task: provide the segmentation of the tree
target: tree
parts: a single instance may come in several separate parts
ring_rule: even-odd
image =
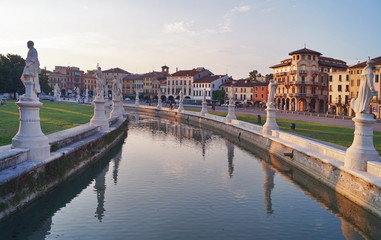
[[[41,69],[41,72],[39,74],[39,81],[41,89],[41,91],[48,94],[49,93],[53,90],[52,87],[49,86],[48,81],[48,73],[50,73],[51,72],[45,69]]]
[[[21,94],[25,92],[24,87],[20,79],[25,65],[25,61],[22,57],[18,55],[10,54],[4,55],[0,54],[0,93],[13,93],[16,99],[16,93]]]
[[[256,79],[258,72],[257,70],[252,70],[254,71],[249,72],[249,75],[250,79],[255,80],[256,80]]]
[[[223,90],[215,90],[217,91],[213,91],[212,97],[214,101],[215,100],[222,102],[224,101],[225,93],[225,91]]]
[[[273,78],[273,74],[266,74],[265,76],[266,80],[274,79]]]

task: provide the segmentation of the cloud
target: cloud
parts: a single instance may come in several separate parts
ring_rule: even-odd
[[[246,12],[250,10],[251,9],[250,6],[246,5],[242,6],[238,6],[233,8],[232,11],[233,12]]]
[[[189,29],[190,24],[187,23],[183,21],[179,21],[181,22],[170,23],[165,25],[164,28],[164,32],[169,33],[183,33],[194,34],[195,32]]]

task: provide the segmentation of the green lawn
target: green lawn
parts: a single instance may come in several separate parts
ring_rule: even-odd
[[[43,105],[40,110],[41,127],[43,132],[47,134],[74,127],[80,124],[89,122],[93,114],[93,107],[87,105],[83,105],[72,103],[42,101]],[[3,145],[11,144],[11,140],[17,133],[19,126],[19,114],[17,105],[15,105],[15,101],[8,101],[8,106],[0,106],[0,146]]]
[[[284,119],[276,119],[278,125],[281,130],[304,136],[323,141],[335,144],[346,147],[348,147],[352,144],[354,135],[354,128],[341,127],[330,125],[309,122],[296,120]],[[238,120],[252,123],[257,124],[257,116],[246,114],[236,114]],[[374,132],[374,145],[377,151],[381,154],[381,132]],[[209,111],[210,114],[212,114],[225,117],[228,114],[225,112]],[[290,128],[290,123],[296,123],[296,130],[292,131]],[[262,117],[262,121],[261,126],[265,123],[267,117]],[[198,111],[197,109],[192,111]]]

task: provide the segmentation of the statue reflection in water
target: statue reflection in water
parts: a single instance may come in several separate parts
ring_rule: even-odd
[[[227,148],[228,164],[228,173],[230,177],[231,178],[232,178],[234,169],[233,159],[234,157],[234,144],[233,144],[227,140],[225,140],[225,143]]]
[[[106,175],[109,169],[109,163],[102,171],[100,174],[99,173],[95,179],[94,191],[95,189],[97,196],[97,206],[95,214],[95,217],[98,218],[99,222],[101,222],[103,217],[104,217],[105,208],[104,207],[105,200],[106,180]]]
[[[274,187],[274,179],[275,171],[271,169],[271,165],[268,163],[264,161],[262,161],[262,170],[263,168],[265,178],[264,179],[264,184],[265,204],[266,214],[271,214],[274,212],[272,208],[271,193]]]

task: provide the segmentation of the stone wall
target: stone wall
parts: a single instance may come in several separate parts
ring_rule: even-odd
[[[78,132],[84,134],[86,138],[80,139],[73,135],[69,134],[68,136],[64,134],[67,138],[61,138],[62,142],[58,136],[54,141],[58,143],[54,152],[52,152],[50,158],[42,161],[26,161],[12,168],[3,170],[0,179],[0,220],[52,189],[63,181],[84,169],[87,165],[103,156],[110,148],[126,137],[126,131],[128,124],[127,120],[122,121],[120,120],[111,127],[109,131],[99,131],[91,135],[87,135],[94,130],[92,128]]]

